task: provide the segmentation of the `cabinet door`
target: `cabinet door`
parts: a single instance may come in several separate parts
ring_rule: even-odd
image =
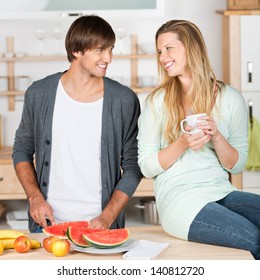
[[[243,189],[250,192],[259,193],[260,195],[260,172],[258,171],[252,171],[244,170],[243,173]],[[259,121],[260,121],[260,91],[253,91],[251,92],[242,92],[242,94],[246,102],[251,101],[252,109],[252,113],[255,118]],[[259,141],[259,139],[254,139],[253,137],[253,141]],[[248,108],[249,110],[249,105]]]
[[[241,87],[242,91],[260,91],[260,15],[251,15],[247,16],[241,16]]]
[[[26,197],[23,189],[16,175],[13,167],[12,164],[2,164],[4,165],[0,165],[0,197],[1,199],[18,198],[24,198]]]

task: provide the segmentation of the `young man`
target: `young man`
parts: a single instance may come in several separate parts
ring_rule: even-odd
[[[68,31],[65,42],[70,67],[66,72],[54,74],[33,83],[26,92],[21,122],[16,132],[13,153],[13,160],[16,173],[24,189],[29,201],[29,228],[31,232],[38,232],[47,225],[48,219],[51,224],[67,221],[89,220],[92,228],[115,228],[124,227],[124,221],[123,208],[136,189],[142,177],[137,161],[137,122],[140,112],[139,100],[133,91],[117,82],[105,77],[107,68],[112,60],[112,51],[115,41],[115,35],[110,25],[103,19],[94,15],[80,17],[74,21]]]

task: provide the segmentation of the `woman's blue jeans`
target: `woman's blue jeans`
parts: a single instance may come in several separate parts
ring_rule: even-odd
[[[191,241],[210,244],[243,249],[251,252],[255,259],[260,259],[260,195],[241,191],[233,191],[224,198],[216,202],[210,202],[199,212],[191,224],[188,236],[188,240]]]

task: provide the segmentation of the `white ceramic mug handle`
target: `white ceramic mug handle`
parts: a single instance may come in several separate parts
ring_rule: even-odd
[[[186,119],[183,119],[180,124],[180,125],[182,132],[187,133],[185,134],[190,134],[190,132],[187,132],[184,128],[183,124],[184,124],[185,121],[186,123]]]

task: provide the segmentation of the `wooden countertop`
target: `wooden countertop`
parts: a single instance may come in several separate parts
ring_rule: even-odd
[[[162,230],[161,226],[148,226],[144,227],[129,227],[130,234],[130,238],[138,240],[143,239],[156,242],[169,242],[171,245],[159,254],[156,259],[161,260],[234,260],[253,260],[251,253],[243,250],[211,245],[197,243],[185,241],[171,237]],[[51,253],[46,252],[44,248],[34,249],[27,253],[21,254],[17,253],[14,249],[5,250],[0,258],[2,260],[13,260],[17,259],[38,260],[50,260],[52,259],[67,260],[122,260],[122,253],[106,255],[89,254],[71,250],[67,256],[58,258]],[[41,232],[37,234],[26,234],[31,238],[36,239],[41,242],[47,236]]]
[[[0,164],[12,164],[12,160],[11,156],[12,152],[12,147],[10,146],[3,146],[0,150]]]

